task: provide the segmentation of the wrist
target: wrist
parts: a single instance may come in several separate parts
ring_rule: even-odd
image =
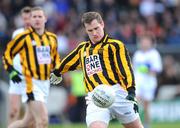
[[[61,75],[58,69],[54,69],[56,70],[53,70],[53,72],[57,77],[61,77]]]
[[[11,66],[8,66],[7,70],[9,74],[14,71],[15,71],[14,67],[10,65]]]
[[[135,88],[136,87],[132,86],[127,89],[128,93],[128,95],[134,98],[136,96],[135,92]]]

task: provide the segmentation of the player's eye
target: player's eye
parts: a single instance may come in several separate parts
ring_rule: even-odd
[[[93,29],[97,30],[99,28],[97,27]]]
[[[92,32],[94,30],[89,30],[87,31]]]

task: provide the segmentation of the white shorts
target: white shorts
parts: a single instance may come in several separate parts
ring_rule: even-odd
[[[114,103],[108,108],[102,108],[98,107],[91,101],[88,102],[88,104],[86,112],[86,122],[88,127],[91,126],[89,125],[95,121],[100,121],[104,122],[108,125],[110,120],[115,118],[119,120],[122,124],[126,124],[135,121],[138,117],[139,119],[139,114],[135,112],[133,108],[134,106],[132,102],[125,99],[127,95],[127,92],[118,84],[112,86],[116,93],[116,98]],[[88,95],[88,97],[90,97],[92,96],[92,92],[89,92]]]
[[[31,101],[33,97],[33,100],[38,101],[40,101],[46,103],[48,98],[50,86],[50,84],[49,80],[39,80],[32,78],[33,90],[31,94],[29,95],[27,95],[26,90],[26,88],[23,88],[22,99],[23,104],[24,102],[28,102],[31,98]],[[22,81],[25,82],[25,80]]]
[[[143,77],[136,77],[136,95],[142,99],[143,100],[152,101],[154,98],[157,85],[157,80],[155,78],[143,79]]]
[[[136,90],[136,92],[137,96],[141,98],[143,100],[152,101],[153,100],[155,95],[156,87],[151,87],[149,86],[148,88],[148,85],[144,85],[147,86],[147,87],[142,86]]]
[[[22,82],[18,83],[14,83],[11,79],[9,82],[10,85],[9,89],[9,93],[12,94],[22,95],[24,87],[26,86],[22,84],[24,83]]]

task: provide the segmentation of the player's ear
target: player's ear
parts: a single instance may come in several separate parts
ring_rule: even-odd
[[[44,10],[43,14],[44,12],[45,23],[46,23],[48,18],[46,12]]]
[[[102,20],[100,23],[103,28],[104,28],[104,22]]]
[[[47,16],[45,14],[45,24],[47,21]]]

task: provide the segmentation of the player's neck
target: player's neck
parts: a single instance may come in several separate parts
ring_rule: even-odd
[[[45,29],[44,28],[42,29],[35,29],[36,33],[39,35],[43,35]]]

